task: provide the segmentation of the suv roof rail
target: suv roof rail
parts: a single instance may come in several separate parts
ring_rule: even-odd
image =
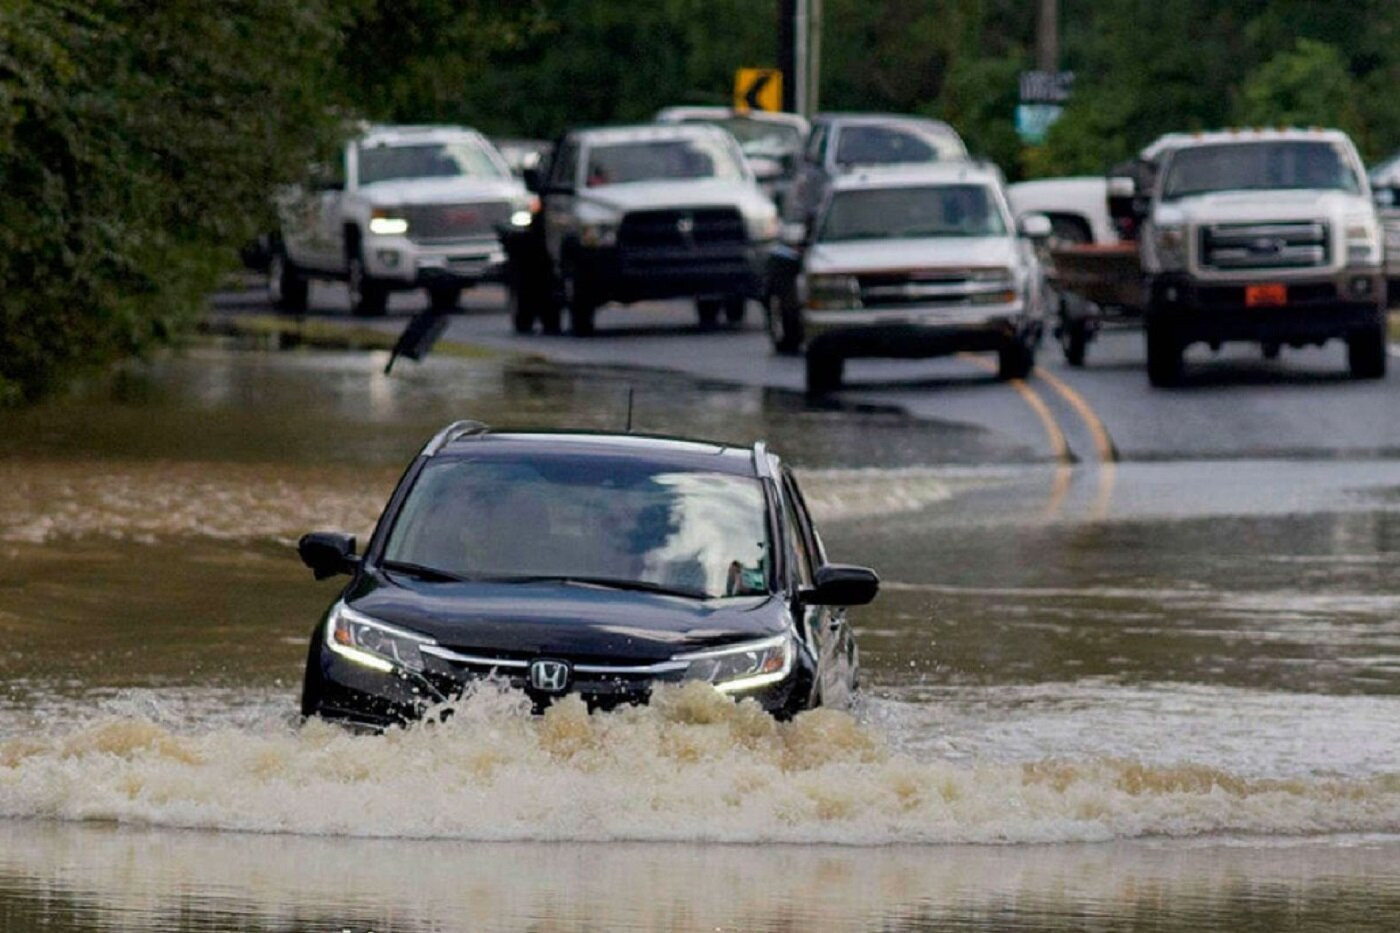
[[[773,478],[772,467],[765,442],[761,440],[754,443],[752,453],[756,475],[760,478],[766,479]]]
[[[437,433],[423,448],[421,455],[430,457],[436,454],[449,443],[463,437],[481,434],[488,432],[489,428],[486,424],[472,420],[460,420],[450,424]]]

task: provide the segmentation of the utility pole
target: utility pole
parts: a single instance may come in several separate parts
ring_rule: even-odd
[[[777,24],[778,46],[777,65],[783,75],[782,98],[782,110],[789,112],[796,112],[796,49],[795,40],[796,0],[777,0]]]
[[[1037,30],[1036,57],[1038,70],[1052,73],[1058,71],[1059,59],[1058,14],[1058,0],[1038,0],[1039,9]]]
[[[822,10],[823,0],[809,0],[810,5],[809,16],[810,39],[809,44],[809,66],[807,108],[803,115],[808,116],[819,111],[822,39],[823,23]]]
[[[795,43],[795,67],[793,77],[795,86],[794,108],[796,112],[805,116],[808,112],[809,36],[809,0],[797,0],[794,19]]]

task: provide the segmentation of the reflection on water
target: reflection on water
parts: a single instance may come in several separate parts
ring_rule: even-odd
[[[974,429],[869,412],[807,411],[793,397],[646,375],[572,374],[528,362],[432,360],[384,379],[375,354],[249,355],[205,350],[39,409],[0,415],[0,815],[0,930],[887,929],[1394,929],[1399,891],[1400,827],[1400,463],[1121,464],[1113,475],[1005,462],[1006,450]],[[307,634],[334,588],[311,583],[288,546],[305,529],[330,526],[365,535],[403,465],[435,428],[459,416],[520,425],[613,427],[634,384],[640,427],[749,443],[762,436],[796,465],[834,557],[874,564],[888,583],[880,601],[856,614],[866,695],[852,715],[826,711],[785,726],[693,693],[619,715],[589,718],[571,704],[533,719],[514,700],[484,695],[444,726],[358,739],[319,725],[299,729],[294,713]]]

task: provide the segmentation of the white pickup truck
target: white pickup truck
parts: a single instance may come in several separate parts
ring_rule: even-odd
[[[1362,163],[1351,140],[1339,130],[1282,129],[1278,130],[1236,130],[1164,136],[1142,153],[1144,172],[1133,211],[1141,222],[1140,258],[1145,280],[1145,315],[1148,373],[1153,385],[1173,384],[1181,377],[1184,348],[1197,341],[1216,347],[1227,341],[1256,341],[1270,357],[1284,345],[1299,347],[1338,338],[1347,342],[1350,373],[1357,378],[1382,378],[1386,371],[1386,287],[1382,231]]]
[[[342,279],[348,284],[352,312],[363,315],[383,314],[390,291],[427,288],[433,307],[446,310],[456,306],[463,288],[501,276],[505,260],[500,237],[501,230],[530,226],[532,198],[489,142],[473,129],[448,126],[378,126],[345,147],[339,165],[317,184],[285,191],[276,199],[281,227],[269,262],[269,296],[278,308],[300,312],[307,307],[309,279]]]

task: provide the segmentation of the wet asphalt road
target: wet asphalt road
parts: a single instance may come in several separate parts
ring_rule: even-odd
[[[1323,348],[1288,349],[1275,361],[1265,361],[1255,346],[1233,344],[1217,354],[1200,345],[1189,349],[1186,383],[1172,390],[1151,389],[1144,373],[1142,337],[1139,331],[1106,332],[1090,347],[1088,365],[1070,368],[1051,339],[1042,344],[1033,376],[1024,382],[1002,383],[993,378],[994,355],[974,354],[920,361],[859,360],[847,362],[846,385],[832,403],[898,409],[920,418],[968,425],[983,431],[999,459],[1091,464],[1111,461],[1375,458],[1400,455],[1399,374],[1382,381],[1358,382],[1348,378],[1344,346],[1335,342]],[[743,327],[701,331],[687,301],[604,307],[599,313],[598,333],[593,338],[514,334],[505,315],[501,289],[487,287],[466,294],[443,339],[538,356],[560,363],[664,370],[727,383],[801,393],[803,385],[802,359],[773,356],[761,322],[761,308],[753,303]],[[387,317],[368,321],[349,317],[343,287],[315,285],[310,316],[399,331],[424,303],[418,293],[396,294]],[[271,313],[258,291],[216,295],[215,313]]]

